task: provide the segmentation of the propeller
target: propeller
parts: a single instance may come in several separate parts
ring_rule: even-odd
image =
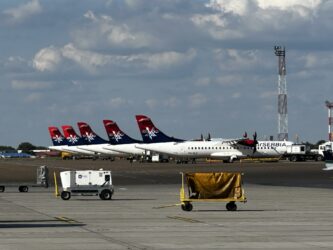
[[[256,151],[256,145],[258,144],[257,137],[257,133],[256,131],[253,135],[253,155]]]
[[[244,138],[238,141],[239,144],[249,147],[252,147],[253,149],[253,154],[257,151],[256,147],[258,143],[257,138],[257,133],[256,131],[253,135],[253,139],[249,139],[247,136],[247,132],[245,132],[243,136]]]
[[[211,136],[209,132],[208,135],[206,139],[207,141],[211,141]]]

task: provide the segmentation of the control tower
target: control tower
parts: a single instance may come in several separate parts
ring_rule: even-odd
[[[285,47],[277,46],[274,47],[275,53],[275,55],[278,56],[278,74],[279,72],[278,81],[278,140],[288,140],[288,125],[287,104],[287,90],[286,73],[285,52]]]

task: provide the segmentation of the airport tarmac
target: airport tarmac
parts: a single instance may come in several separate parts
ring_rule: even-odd
[[[50,168],[50,172],[71,169],[97,169],[102,168],[112,170],[115,192],[112,201],[103,201],[96,197],[78,196],[65,201],[55,197],[52,188],[31,188],[28,193],[20,193],[13,187],[8,187],[4,193],[0,193],[0,249],[216,249],[333,249],[333,243],[333,171],[321,171],[325,164],[321,162],[291,163],[287,162],[272,163],[198,164],[180,165],[168,163],[162,164],[145,164],[116,161],[112,162],[83,160],[77,161],[65,161],[45,159],[37,160],[14,160],[0,161],[0,181],[13,185],[18,179],[25,182],[32,181],[37,166],[46,165]],[[226,211],[224,202],[215,203],[193,203],[194,209],[190,212],[182,211],[179,206],[171,206],[179,203],[180,171],[188,172],[211,171],[244,171],[244,186],[248,203],[237,203],[239,209],[234,212]]]

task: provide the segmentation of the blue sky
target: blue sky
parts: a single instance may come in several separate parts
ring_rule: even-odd
[[[131,0],[80,1],[62,0],[0,1],[0,26],[0,90],[2,121],[0,125],[1,145],[17,146],[20,142],[28,141],[36,145],[51,145],[47,127],[68,124],[77,129],[76,122],[81,121],[88,122],[100,136],[106,138],[102,120],[109,119],[116,121],[120,127],[132,137],[141,139],[134,115],[143,114],[150,116],[158,127],[167,134],[187,139],[196,138],[209,132],[215,137],[233,138],[241,136],[246,130],[250,135],[256,130],[260,139],[277,133],[277,59],[273,50],[274,45],[286,45],[288,97],[289,138],[294,141],[296,133],[302,141],[316,142],[321,139],[327,139],[327,111],[324,104],[325,100],[333,100],[333,58],[332,45],[333,1],[313,0],[266,1],[262,0],[213,0],[209,1],[157,0],[153,1]]]

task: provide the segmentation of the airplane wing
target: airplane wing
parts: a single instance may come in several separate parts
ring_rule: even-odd
[[[222,151],[220,152],[216,152],[211,154],[210,156],[214,158],[230,158],[231,156],[244,157],[246,156],[240,152],[226,152]]]

